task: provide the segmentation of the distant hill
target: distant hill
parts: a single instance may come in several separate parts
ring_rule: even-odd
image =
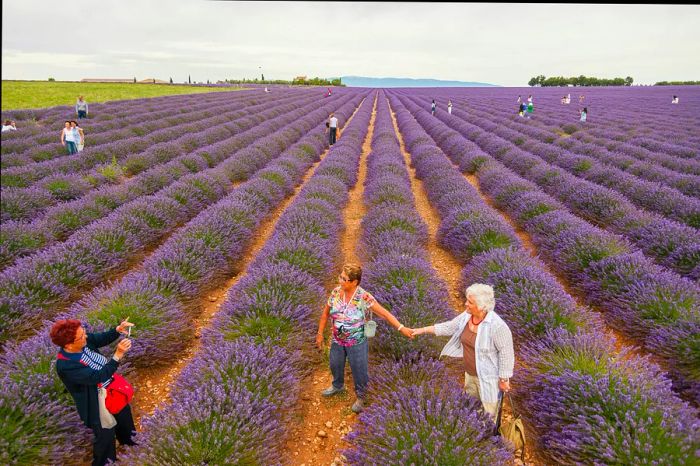
[[[452,81],[433,79],[394,78],[379,78],[355,76],[342,76],[342,83],[349,87],[391,88],[402,87],[501,87],[493,84],[474,82]]]

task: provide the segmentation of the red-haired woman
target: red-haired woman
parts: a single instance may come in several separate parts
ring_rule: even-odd
[[[105,419],[101,419],[98,396],[98,383],[103,389],[110,383],[120,361],[131,346],[130,339],[123,339],[117,346],[113,357],[109,359],[101,354],[97,349],[113,342],[132,325],[126,318],[117,328],[101,333],[87,333],[79,320],[69,319],[56,321],[49,332],[52,342],[61,348],[57,356],[56,368],[58,375],[74,399],[80,418],[94,432],[93,451],[93,466],[102,466],[109,460],[116,461],[115,433],[121,444],[133,445],[132,436],[136,432],[129,404],[113,417],[117,425],[110,425]]]

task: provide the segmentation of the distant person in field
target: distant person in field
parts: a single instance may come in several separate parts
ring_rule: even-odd
[[[320,316],[315,345],[320,349],[324,349],[324,331],[327,320],[331,319],[332,339],[329,357],[330,368],[333,378],[332,385],[321,392],[322,396],[329,397],[344,391],[344,376],[346,360],[350,363],[357,399],[350,409],[357,414],[363,410],[366,390],[369,379],[368,372],[368,338],[366,331],[368,313],[372,312],[389,323],[392,328],[385,331],[397,331],[408,338],[413,338],[412,329],[406,327],[377,301],[369,292],[360,287],[362,272],[361,266],[354,264],[345,264],[338,278],[338,286],[333,289]]]
[[[498,406],[499,391],[507,392],[511,390],[510,379],[513,375],[514,363],[514,349],[511,331],[503,319],[494,312],[495,304],[494,290],[491,286],[477,283],[466,288],[466,301],[464,311],[452,320],[425,327],[414,329],[412,335],[430,334],[451,337],[439,356],[463,358],[465,380],[464,388],[467,393],[481,400],[485,412],[495,419]]]
[[[87,118],[88,112],[88,105],[83,96],[79,96],[76,105],[76,112],[78,119]]]
[[[679,99],[677,95],[674,95],[672,100],[672,104],[677,104],[679,103]]]
[[[579,97],[579,103],[582,103],[584,101],[585,97],[582,93]]]
[[[61,144],[66,148],[69,155],[77,153],[77,145],[74,131],[71,125],[71,121],[65,121],[63,129],[61,133]]]
[[[521,95],[519,95],[517,101],[517,102],[519,105],[522,101]]]
[[[433,98],[431,105],[431,114],[434,115],[435,115],[436,109],[436,103],[434,99]]]
[[[74,137],[76,144],[77,148],[77,152],[83,151],[84,145],[84,133],[82,128],[78,124],[74,119],[71,123],[71,127],[74,133]]]
[[[327,88],[328,94],[327,92],[327,96],[331,96],[332,94],[332,92],[330,88]]]
[[[270,92],[268,88],[266,86],[264,92],[267,93],[269,93]]]
[[[580,121],[582,122],[586,122],[587,120],[587,107],[585,107],[581,110],[580,115]]]
[[[448,114],[450,114],[451,116],[452,108],[452,104],[451,100],[448,100],[447,108],[448,112]]]
[[[338,119],[334,115],[334,113],[330,113],[328,124],[329,132],[329,143],[332,147],[336,142],[338,127]]]
[[[15,122],[10,120],[6,120],[3,125],[1,130],[2,132],[15,131],[17,130]]]
[[[520,117],[524,117],[524,113],[526,109],[526,105],[525,103],[521,101],[519,104],[519,108],[518,113]]]
[[[567,94],[565,102],[566,104],[570,104],[570,94],[571,93]]]
[[[534,110],[533,99],[531,94],[528,98],[527,108],[528,118],[533,112]]]

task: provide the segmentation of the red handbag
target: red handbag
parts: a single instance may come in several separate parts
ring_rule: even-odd
[[[122,376],[116,373],[112,377],[112,381],[106,388],[107,395],[105,400],[105,404],[108,411],[113,414],[117,414],[132,400],[134,391],[132,385]]]

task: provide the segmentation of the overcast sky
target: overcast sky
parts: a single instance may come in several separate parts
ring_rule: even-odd
[[[638,84],[650,84],[662,80],[700,80],[700,6],[660,5],[610,5],[407,3],[236,2],[193,0],[127,0],[109,1],[3,0],[2,5],[2,79],[77,80],[84,78],[151,78],[200,81],[260,76],[261,71],[267,79],[289,79],[299,75],[330,77],[353,75],[377,77],[405,77],[476,81],[508,86],[524,86],[532,76],[585,75],[609,78],[632,76]]]

